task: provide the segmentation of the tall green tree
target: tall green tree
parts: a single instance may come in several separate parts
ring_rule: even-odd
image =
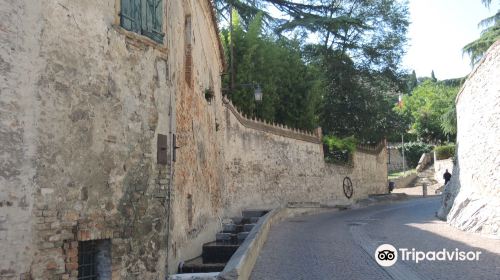
[[[459,89],[457,86],[449,86],[444,83],[438,82],[434,82],[429,79],[420,84],[411,94],[403,98],[404,107],[395,109],[402,115],[410,116],[412,124],[411,128],[413,133],[415,133],[419,139],[425,142],[430,143],[442,142],[447,140],[449,136],[454,136],[456,133],[456,116],[454,111],[455,105],[454,101]]]
[[[434,70],[432,70],[431,73],[431,79],[433,82],[437,82],[437,79],[435,75]]]
[[[484,28],[479,38],[468,44],[464,46],[463,50],[464,54],[468,54],[471,60],[471,65],[474,65],[480,61],[484,54],[493,43],[500,39],[500,10],[498,10],[494,15],[483,20],[479,24],[479,28]],[[482,0],[482,2],[485,6],[489,8],[492,0]]]
[[[409,76],[407,84],[408,93],[410,93],[418,86],[418,82],[415,70],[413,70],[411,74]]]
[[[255,116],[269,121],[282,123],[292,127],[312,129],[318,125],[316,109],[319,99],[315,78],[309,68],[302,59],[300,42],[295,39],[268,35],[263,32],[263,14],[259,13],[246,27],[239,20],[239,15],[235,12],[233,16],[233,38],[230,38],[229,30],[225,29],[222,32],[226,52],[229,53],[230,41],[233,40],[234,52],[234,64],[235,90],[229,94],[233,102],[248,116]],[[256,85],[262,86],[263,98],[262,102],[255,102],[253,92]],[[230,86],[228,76],[225,81],[226,87]]]
[[[299,116],[314,115],[306,119],[316,119],[326,132],[342,137],[354,135],[364,141],[377,141],[396,126],[393,122],[397,121],[392,110],[393,104],[397,102],[397,93],[406,91],[405,74],[399,69],[406,42],[406,33],[409,23],[407,1],[393,0],[310,0],[298,1],[264,0],[260,1],[246,0],[216,0],[222,19],[226,8],[233,7],[241,14],[240,30],[249,30],[253,19],[260,11],[264,30],[261,39],[273,33],[272,37],[282,39],[284,34],[288,37],[298,34],[295,41],[299,58],[306,62],[307,73],[317,73],[308,77],[306,73],[296,79],[303,81],[302,77],[307,77],[305,90],[300,91],[300,85],[286,79],[273,79],[280,71],[266,72],[268,81],[266,91],[271,93],[262,105],[262,116],[276,121],[297,119],[296,124],[301,122]],[[244,52],[250,49],[254,55],[265,48],[259,47],[255,50],[236,43],[240,39],[235,33],[234,38],[235,46]],[[241,53],[237,53],[237,65],[236,73],[239,80],[242,76]],[[267,11],[272,6],[279,10],[284,16],[280,18],[273,18]],[[287,83],[295,86],[286,93],[280,93],[279,87]],[[294,100],[301,104],[316,104],[306,106],[308,114],[300,111]],[[258,65],[258,54],[245,63]],[[282,65],[281,60],[287,59],[284,55],[276,65]],[[295,77],[290,74],[288,79]],[[293,112],[298,109],[299,114]]]

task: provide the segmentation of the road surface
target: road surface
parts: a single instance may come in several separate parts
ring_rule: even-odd
[[[439,205],[439,197],[413,199],[406,201],[338,212],[331,212],[289,219],[277,224],[272,227],[267,241],[258,258],[250,279],[255,280],[263,279],[267,280],[280,279],[286,280],[297,279],[309,280],[318,279],[429,279],[500,279],[500,240],[471,233],[462,232],[435,218],[435,213]],[[448,254],[455,251],[478,252],[479,260],[470,261],[448,260],[435,261],[425,260],[418,262],[410,260],[401,261],[401,248],[423,252],[447,250]],[[399,252],[399,258],[393,266],[383,268],[375,260],[375,251],[378,246],[385,243],[393,245]]]

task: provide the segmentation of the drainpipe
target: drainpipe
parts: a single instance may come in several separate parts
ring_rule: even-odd
[[[176,152],[176,147],[174,122],[175,106],[173,106],[173,92],[170,96],[169,108],[170,112],[169,123],[169,133],[171,152],[170,151],[169,164],[170,168],[169,173],[169,177],[170,177],[168,186],[167,195],[167,204],[166,208],[167,212],[166,227],[166,262],[165,266],[166,270],[166,279],[168,279],[169,271],[169,247],[170,226],[171,204],[171,195],[173,186],[174,176],[174,164],[175,160],[174,155]]]

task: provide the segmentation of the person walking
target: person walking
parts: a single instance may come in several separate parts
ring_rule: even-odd
[[[444,174],[443,173],[443,178],[445,181],[445,185],[450,181],[452,174],[451,176],[451,172],[450,174],[447,168]]]

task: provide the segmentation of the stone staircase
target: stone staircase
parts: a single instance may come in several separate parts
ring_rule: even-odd
[[[432,164],[428,165],[425,169],[420,172],[417,173],[417,179],[414,184],[415,189],[420,192],[421,195],[422,193],[422,187],[424,183],[427,187],[427,194],[429,195],[433,195],[442,193],[443,187],[439,182],[435,180],[435,170],[433,162]]]
[[[409,187],[402,188],[398,188],[393,191],[395,193],[404,193],[408,195],[417,196],[423,196],[423,190],[422,186],[425,184],[427,187],[427,195],[433,195],[438,194],[442,192],[442,186],[439,182],[435,180],[434,173],[435,173],[434,168],[434,164],[430,164],[418,173],[417,171],[417,177],[414,181]]]
[[[428,187],[439,183],[434,179],[435,170],[434,172],[434,164],[430,164],[422,171],[417,173],[417,179],[414,184],[414,186],[418,186],[423,187],[421,186],[425,183]]]
[[[178,273],[196,273],[219,272],[223,270],[226,264],[239,247],[245,240],[251,230],[262,216],[269,212],[269,210],[244,210],[241,217],[234,217],[223,223],[222,227],[222,231],[216,234],[216,240],[208,243],[205,243],[202,248],[202,255],[193,259],[184,262],[179,265]]]

